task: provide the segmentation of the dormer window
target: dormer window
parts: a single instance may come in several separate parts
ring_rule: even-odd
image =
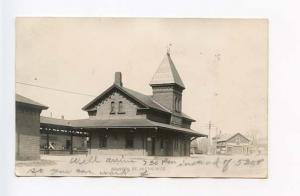
[[[88,111],[88,115],[91,116],[96,116],[97,110],[92,110],[94,111]]]
[[[115,114],[115,102],[111,102],[111,110],[110,114]]]
[[[118,110],[118,114],[125,114],[123,103],[122,101],[119,101]]]

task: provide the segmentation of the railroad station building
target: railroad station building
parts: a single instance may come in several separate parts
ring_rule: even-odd
[[[113,84],[97,97],[85,105],[82,109],[90,116],[86,119],[73,120],[59,119],[44,117],[40,117],[40,150],[42,154],[79,154],[86,153],[104,155],[117,155],[172,156],[190,156],[190,145],[192,140],[198,137],[208,137],[206,135],[191,129],[191,125],[195,120],[182,112],[183,92],[186,88],[176,69],[169,53],[167,53],[159,66],[150,83],[150,85],[153,91],[152,95],[145,95],[130,89],[123,85],[122,76],[121,72],[116,72]]]

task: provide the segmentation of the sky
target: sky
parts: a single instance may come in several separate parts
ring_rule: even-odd
[[[16,92],[48,106],[48,110],[43,111],[41,115],[59,118],[63,115],[65,119],[73,119],[88,118],[87,114],[80,109],[95,97],[60,92],[21,84],[25,83],[97,96],[114,83],[114,72],[121,71],[124,86],[148,95],[153,94],[149,83],[152,77],[170,46],[171,57],[186,87],[183,93],[182,108],[183,112],[194,118],[196,122],[192,124],[192,129],[204,133],[208,133],[208,123],[212,123],[212,135],[220,131],[227,134],[239,132],[260,137],[267,137],[268,43],[268,21],[260,19],[196,19],[98,18],[16,18],[16,83]]]

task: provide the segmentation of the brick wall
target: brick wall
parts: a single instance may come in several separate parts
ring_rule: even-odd
[[[24,106],[21,106],[17,104],[16,107],[16,159],[19,160],[26,160],[39,159],[40,157],[39,148],[40,150],[40,114],[41,110],[36,109]]]
[[[153,99],[155,100],[162,105],[166,107],[172,111],[175,111],[175,98],[182,100],[182,90],[177,89],[175,86],[167,85],[169,86],[153,86]],[[181,105],[182,101],[179,101],[180,105],[179,107],[181,110]]]
[[[102,133],[106,130],[101,129],[91,132],[91,146],[90,153],[92,154],[113,155],[145,155],[146,152],[144,147],[145,143],[144,142],[143,133],[135,133],[134,140],[134,148],[128,149],[125,148],[125,147],[126,139],[125,141],[126,134],[128,130],[120,130],[122,129],[114,130],[112,134],[111,132],[112,131],[107,131],[111,133],[111,134],[108,134],[107,141],[107,147],[105,148],[100,148],[99,145],[99,140],[100,134],[104,134]]]
[[[123,130],[119,129],[120,130],[107,131],[111,133],[107,139],[107,148],[99,148],[99,138],[101,133],[102,135],[105,130],[96,130],[91,133],[91,147],[90,152],[91,154],[108,155],[137,155],[135,156],[144,155],[151,155],[151,142],[147,141],[147,137],[151,137],[155,135],[151,134],[147,134],[147,132],[142,130],[137,130],[135,134],[134,141],[134,148],[130,149],[125,149],[125,136],[127,130]],[[177,136],[171,132],[170,134],[160,134],[155,136],[155,156],[166,156],[170,155],[175,156],[190,156],[190,141],[181,134]],[[175,144],[175,140],[179,141],[178,142],[177,149]],[[161,148],[161,140],[163,140],[163,148]]]

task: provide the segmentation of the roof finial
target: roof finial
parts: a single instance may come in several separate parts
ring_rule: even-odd
[[[170,49],[172,45],[172,43],[169,43],[167,49],[167,54],[170,55],[170,50],[172,49]]]

